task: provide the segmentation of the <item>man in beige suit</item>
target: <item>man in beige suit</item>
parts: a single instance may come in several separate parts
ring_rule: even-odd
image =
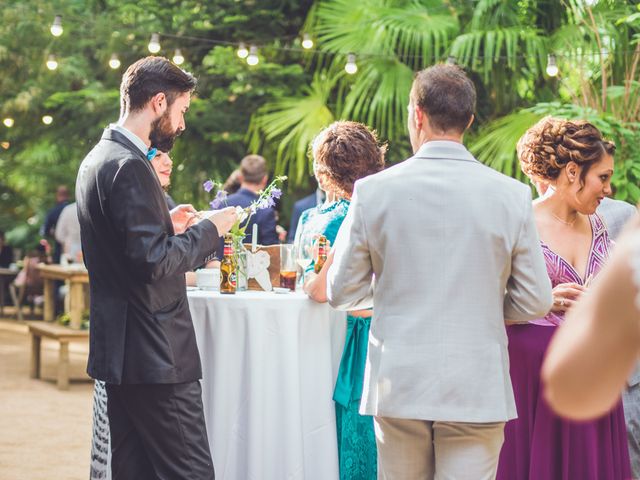
[[[328,298],[335,309],[348,310],[374,307],[361,408],[363,414],[374,415],[379,457],[379,478],[396,480],[439,479],[494,479],[503,436],[504,421],[517,417],[509,374],[505,320],[524,321],[544,316],[552,305],[551,289],[532,213],[530,188],[479,163],[462,144],[463,134],[473,120],[476,96],[473,84],[459,67],[440,64],[418,73],[413,85],[409,105],[409,129],[414,156],[402,163],[356,183],[351,206],[337,238],[328,279]]]

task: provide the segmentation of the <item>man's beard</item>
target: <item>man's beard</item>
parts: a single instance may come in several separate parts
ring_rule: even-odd
[[[149,136],[150,141],[152,146],[162,151],[167,153],[171,150],[178,135],[181,133],[179,129],[173,130],[171,126],[171,122],[169,116],[169,108],[160,118],[153,121],[151,125],[151,130]]]

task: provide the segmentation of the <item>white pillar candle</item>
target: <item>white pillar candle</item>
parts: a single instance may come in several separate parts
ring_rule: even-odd
[[[252,229],[252,252],[255,253],[257,249],[258,230],[258,226],[257,223],[254,223]]]

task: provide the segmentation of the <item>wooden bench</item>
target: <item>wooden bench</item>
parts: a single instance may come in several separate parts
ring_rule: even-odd
[[[84,340],[89,338],[89,330],[77,330],[56,324],[41,322],[28,322],[29,330],[31,337],[31,357],[30,374],[31,378],[41,378],[41,341],[42,337],[50,338],[59,342],[59,356],[57,374],[57,387],[61,390],[69,390],[69,342],[75,340]]]

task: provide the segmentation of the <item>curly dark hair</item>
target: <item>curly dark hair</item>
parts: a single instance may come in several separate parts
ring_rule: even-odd
[[[573,161],[581,167],[580,181],[582,185],[588,171],[592,165],[599,162],[605,154],[614,155],[616,147],[614,143],[604,139],[600,131],[592,124],[583,120],[569,120],[545,117],[528,130],[520,139],[517,145],[517,152],[522,171],[530,178],[544,180],[556,180],[568,163]]]
[[[318,134],[312,143],[312,151],[315,174],[320,184],[325,188],[333,190],[340,196],[350,200],[356,180],[381,171],[385,164],[384,156],[386,151],[386,145],[379,145],[376,133],[363,124],[350,121],[336,121]]]

